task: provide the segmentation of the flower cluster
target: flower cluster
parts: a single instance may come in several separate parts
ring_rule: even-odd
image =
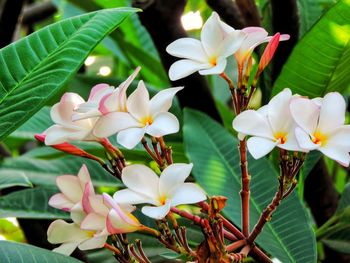
[[[145,134],[157,137],[175,133],[179,130],[179,123],[176,117],[168,111],[172,105],[172,101],[175,95],[183,87],[165,89],[158,93],[151,99],[143,81],[140,81],[136,90],[128,97],[126,93],[129,86],[141,68],[137,68],[131,76],[117,88],[112,87],[106,84],[99,84],[93,87],[87,102],[79,95],[75,93],[65,93],[62,97],[59,103],[55,104],[51,110],[51,118],[55,124],[49,128],[44,132],[46,145],[55,145],[73,141],[99,141],[116,133],[118,143],[129,149],[134,148],[141,140]]]
[[[95,193],[88,170],[84,164],[77,175],[65,175],[57,177],[56,184],[61,192],[56,194],[50,198],[49,205],[70,213],[73,223],[68,223],[62,220],[57,220],[52,223],[48,229],[48,241],[54,244],[62,244],[54,251],[69,255],[78,247],[82,250],[86,250],[103,247],[109,235],[115,234],[126,233],[142,230],[147,231],[147,227],[141,224],[137,218],[131,214],[136,208],[130,204],[148,203],[154,205],[142,207],[142,212],[149,217],[156,219],[162,219],[169,213],[170,208],[182,204],[192,204],[205,200],[206,196],[202,189],[193,183],[186,183],[184,182],[191,172],[192,164],[174,164],[167,167],[159,178],[149,167],[142,165],[130,165],[123,170],[122,181],[128,188],[116,192],[113,198],[104,192],[102,195]]]
[[[233,121],[233,127],[239,134],[239,138],[243,139],[245,135],[251,136],[247,141],[248,150],[256,160],[267,154],[276,146],[284,150],[306,152],[317,149],[330,158],[345,166],[349,166],[350,160],[350,125],[344,125],[345,121],[346,104],[344,98],[337,92],[328,93],[324,98],[309,99],[298,95],[292,95],[292,92],[287,88],[271,99],[269,103],[258,110],[247,110],[238,115]]]
[[[246,63],[251,57],[252,53],[257,46],[265,42],[269,43],[260,61],[259,70],[262,71],[270,61],[274,54],[279,42],[289,39],[289,35],[280,35],[278,32],[274,37],[269,36],[265,29],[258,27],[248,27],[241,30],[236,30],[220,20],[220,18],[215,11],[212,14],[203,26],[201,33],[201,41],[190,38],[181,38],[171,43],[166,49],[168,53],[176,57],[183,58],[172,65],[169,71],[169,76],[171,80],[177,80],[185,77],[197,71],[203,75],[220,74],[224,72],[227,62],[228,57],[234,55],[238,65],[239,70],[242,71]]]

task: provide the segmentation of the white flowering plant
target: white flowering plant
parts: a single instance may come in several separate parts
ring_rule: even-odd
[[[257,262],[316,262],[316,243],[346,225],[349,204],[346,198],[342,199],[336,214],[315,232],[306,207],[301,201],[305,178],[322,154],[337,167],[350,167],[350,127],[347,123],[346,100],[338,90],[332,89],[320,96],[314,96],[293,87],[279,85],[266,102],[255,105],[263,86],[268,83],[265,78],[278,48],[290,40],[290,35],[277,32],[271,37],[263,27],[247,27],[236,29],[225,23],[214,10],[201,28],[200,39],[184,37],[167,44],[165,51],[173,62],[169,67],[168,76],[171,81],[178,83],[191,76],[205,76],[220,83],[220,92],[229,101],[219,101],[221,117],[225,116],[226,128],[203,113],[190,109],[180,110],[177,99],[185,90],[197,88],[183,85],[155,90],[144,78],[142,62],[117,85],[93,82],[88,92],[66,91],[52,107],[44,112],[47,126],[33,137],[44,146],[33,150],[20,161],[35,168],[29,176],[26,172],[10,186],[35,186],[22,196],[32,202],[30,194],[35,195],[35,203],[39,200],[39,193],[44,193],[41,203],[46,208],[14,214],[17,218],[31,217],[44,209],[47,215],[39,214],[44,218],[52,219],[46,230],[47,239],[55,253],[47,255],[74,255],[78,250],[93,254],[97,250],[107,254],[110,260],[125,263],[133,262],[148,263],[160,257],[181,262],[247,262],[251,259]],[[92,17],[103,20],[106,34],[135,10],[121,9],[94,13],[68,22],[79,23]],[[16,192],[0,197],[0,212],[10,210],[20,198]],[[22,171],[20,162],[11,165],[6,159],[0,170],[0,183],[8,171]],[[69,56],[77,51],[63,50],[68,53],[66,62],[54,66],[57,76],[69,66]],[[78,41],[82,46],[90,41],[91,49],[96,44],[89,35],[99,30],[91,28],[88,35]],[[62,161],[56,167],[55,160],[49,160],[59,154]],[[160,251],[158,256],[149,247],[149,242]],[[40,173],[56,173],[46,180]],[[35,35],[19,44],[34,42]],[[34,157],[38,159],[31,165],[28,160]],[[14,196],[13,203],[7,203],[10,195]],[[338,247],[333,243],[325,243],[327,247]],[[46,76],[49,84],[52,76]],[[11,52],[11,47],[2,53]],[[73,163],[74,169],[67,169]],[[53,26],[48,32],[56,30]]]

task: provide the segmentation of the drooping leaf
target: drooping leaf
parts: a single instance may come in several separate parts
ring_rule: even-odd
[[[23,172],[13,170],[15,171],[5,171],[1,173],[0,174],[0,190],[3,189],[15,186],[33,187],[32,186],[32,184]]]
[[[55,187],[34,187],[36,188],[16,191],[6,195],[0,197],[0,217],[7,217],[30,218],[43,218],[47,219],[56,218],[69,218],[69,213],[67,213],[49,206],[48,201],[51,196],[59,192],[59,190]]]
[[[60,263],[82,263],[82,262],[74,258],[66,256],[47,250],[26,244],[17,243],[13,242],[5,241],[0,241],[0,262],[5,263],[17,263],[21,262],[30,263],[41,263],[45,262]]]
[[[24,175],[28,178],[30,182],[36,185],[52,186],[55,185],[55,177],[66,174],[76,175],[81,168],[82,164],[86,164],[91,176],[93,182],[95,186],[117,186],[121,183],[115,178],[109,174],[96,162],[78,157],[72,156],[64,156],[66,157],[50,160],[46,160],[26,157],[9,158],[5,159],[0,169],[0,178],[9,174],[12,172],[25,174]]]
[[[239,163],[239,154],[237,148],[238,141],[227,131],[217,123],[202,113],[191,110],[185,110],[184,140],[189,159],[194,163],[193,174],[199,184],[206,190],[209,195],[223,195],[229,198],[225,211],[226,216],[236,224],[240,225],[241,217],[240,198],[239,194],[241,177]],[[274,257],[285,263],[292,262],[316,262],[316,251],[315,238],[311,226],[310,220],[304,208],[294,192],[278,208],[272,219],[264,228],[257,241],[260,246]],[[251,179],[250,225],[251,229],[257,221],[262,211],[271,200],[277,188],[277,174],[273,167],[266,159],[254,160],[249,156],[249,171]]]
[[[55,94],[72,78],[93,48],[108,34],[114,30],[120,23],[137,9],[125,8],[117,9],[103,10],[64,20],[48,26],[0,50],[0,65],[1,69],[0,76],[0,140],[16,129],[20,125],[28,119],[43,106],[45,102]]]
[[[276,94],[286,87],[289,87],[295,93],[312,97],[322,96],[331,91],[343,91],[350,87],[350,70],[349,66],[350,58],[350,0],[340,0],[324,15],[300,41],[296,46],[282,70],[274,85],[273,93]]]

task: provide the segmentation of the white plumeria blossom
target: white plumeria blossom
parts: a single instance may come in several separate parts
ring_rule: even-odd
[[[62,254],[69,255],[78,247],[79,249],[84,250],[94,249],[103,247],[106,241],[109,234],[107,232],[101,233],[91,230],[87,230],[81,229],[80,225],[85,214],[81,206],[76,206],[71,212],[71,217],[74,223],[68,223],[62,220],[56,220],[51,223],[47,231],[48,241],[53,244],[62,244],[53,250],[54,251]]]
[[[247,147],[252,156],[256,159],[260,158],[269,153],[276,146],[282,149],[293,151],[307,151],[299,146],[294,132],[296,125],[291,115],[289,106],[290,102],[293,97],[291,90],[286,88],[274,97],[271,100],[268,104],[257,111],[253,110],[247,110],[239,114],[233,121],[233,128],[239,133],[252,136],[247,141]]]
[[[243,41],[241,45],[234,55],[237,62],[240,67],[243,67],[245,62],[251,55],[255,48],[259,45],[263,43],[268,42],[271,40],[272,36],[268,36],[268,32],[263,28],[259,27],[247,27],[241,30],[246,34],[246,38]],[[291,37],[287,34],[282,34],[280,37],[279,41],[284,41],[289,39]]]
[[[333,92],[328,94],[322,99],[319,98],[311,100],[301,97],[292,100],[290,107],[292,115],[298,126],[295,131],[299,145],[303,148],[309,150],[313,150],[317,149],[330,158],[345,166],[349,166],[350,158],[349,154],[350,150],[350,125],[344,125],[345,121],[346,104],[344,99],[338,92]]]
[[[49,205],[58,209],[66,211],[70,211],[76,205],[82,203],[84,191],[94,192],[93,186],[91,180],[87,167],[84,164],[79,171],[78,176],[72,175],[68,175],[58,176],[56,179],[56,184],[61,192],[54,195],[49,199]]]
[[[176,164],[173,164],[164,169],[159,178],[155,172],[146,166],[137,164],[128,166],[122,170],[122,181],[128,188],[116,192],[113,197],[117,203],[124,204],[139,204],[146,203],[154,205],[152,206],[144,206],[142,209],[142,213],[152,218],[161,219],[167,215],[171,207],[183,204],[193,204],[205,200],[206,196],[204,191],[194,183],[185,183],[186,178],[188,177],[194,164],[187,164],[180,163]]]
[[[169,44],[166,50],[169,54],[183,59],[176,62],[169,68],[169,78],[172,80],[177,80],[185,77],[197,71],[202,75],[217,74],[221,74],[225,69],[227,62],[227,57],[233,55],[240,46],[246,35],[240,30],[236,30],[220,20],[220,18],[216,12],[213,12],[204,25],[201,32],[201,41],[191,38],[181,38]]]
[[[47,129],[44,133],[45,135],[46,133],[45,142],[46,145],[53,145],[71,141],[82,140],[97,140],[99,139],[92,135],[92,130],[98,118],[91,118],[82,120],[74,121],[73,123],[72,117],[75,113],[75,109],[81,104],[85,103],[84,99],[79,95],[75,93],[65,93],[62,97],[59,103],[56,104],[52,107],[50,112],[51,118],[55,124]]]
[[[134,148],[141,140],[145,134],[148,134],[155,137],[160,137],[169,134],[175,133],[179,131],[179,123],[175,115],[168,112],[172,104],[172,101],[176,93],[184,87],[171,88],[162,90],[159,92],[151,99],[143,81],[140,81],[137,88],[127,99],[126,106],[128,112],[118,111],[106,114],[104,120],[97,123],[94,130],[94,134],[99,137],[108,137],[118,132],[117,139],[118,143],[129,149]]]

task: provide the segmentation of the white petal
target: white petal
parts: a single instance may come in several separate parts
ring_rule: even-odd
[[[125,167],[122,172],[122,181],[129,189],[134,191],[134,192],[142,194],[153,199],[158,199],[159,194],[158,193],[159,181],[159,177],[155,173],[155,172],[148,167],[144,165],[135,164]]]
[[[315,132],[317,125],[319,115],[319,111],[320,109],[315,102],[305,98],[294,98],[291,100],[290,107],[291,113],[294,120],[300,127],[310,135],[311,135]]]
[[[319,120],[318,129],[324,133],[329,132],[339,127],[344,124],[345,120],[345,116],[346,106],[344,98],[337,92],[328,93],[323,99],[320,113]]]
[[[127,102],[127,108],[131,115],[135,118],[139,120],[143,119],[149,115],[149,95],[148,91],[145,86],[144,82],[141,80],[138,85],[137,89],[128,97]]]
[[[104,217],[95,213],[89,213],[84,219],[81,223],[80,228],[86,230],[93,230],[97,231],[98,230],[103,230],[106,226],[106,217]]]
[[[190,174],[193,167],[193,164],[177,163],[176,164],[172,164],[165,168],[161,174],[159,181],[159,191],[161,196],[163,195],[170,196],[174,193],[173,192],[177,191],[177,188],[181,188],[183,186],[186,179]]]
[[[217,13],[213,12],[212,14],[205,23],[202,28],[201,35],[201,41],[204,48],[206,52],[209,56],[213,55],[217,52],[220,45],[226,36],[229,30],[232,32],[234,29],[229,27],[225,24],[225,28],[221,25],[225,23],[221,22],[219,17]]]
[[[134,127],[140,127],[140,126],[139,122],[134,119],[129,113],[123,112],[112,112],[108,114],[101,117],[97,122],[93,131],[94,135],[100,138],[103,138],[108,137],[122,130]]]
[[[50,127],[45,131],[46,136],[45,139],[45,144],[47,145],[51,145],[60,144],[69,141],[68,137],[73,133],[77,131],[72,129],[71,129],[58,125],[54,125]]]
[[[186,59],[182,59],[172,64],[169,70],[169,76],[170,80],[174,81],[188,76],[195,72],[203,69],[207,69],[212,67],[213,66],[209,64],[209,62],[206,63],[198,62],[191,60]]]
[[[61,193],[58,193],[54,195],[49,199],[49,205],[55,208],[60,209],[66,211],[70,211],[70,209],[74,206],[75,202],[74,204],[68,197]]]
[[[332,132],[329,136],[327,143],[329,143],[333,145],[338,145],[344,147],[345,150],[346,148],[349,153],[350,151],[350,125],[344,125]]]
[[[260,113],[253,110],[246,110],[238,115],[233,121],[233,127],[236,131],[247,135],[264,137],[273,140],[274,138],[271,128],[268,121],[266,117]]]
[[[58,247],[52,250],[53,251],[57,253],[58,253],[69,256],[69,255],[73,253],[73,252],[77,247],[79,243],[80,242],[72,242],[68,243],[65,243]]]
[[[145,133],[145,128],[129,128],[119,132],[117,136],[117,142],[128,149],[133,149],[141,140]]]
[[[171,113],[167,112],[163,112],[155,116],[155,118],[152,124],[146,127],[146,133],[152,136],[156,137],[160,137],[166,135],[175,133],[179,131],[179,122],[176,116]]]
[[[56,179],[56,183],[61,192],[67,197],[74,203],[77,203],[81,201],[83,194],[83,190],[81,187],[80,182],[77,176],[69,175],[64,175],[62,176],[58,176]]]
[[[80,242],[87,239],[87,232],[85,231],[80,229],[78,225],[74,223],[68,223],[62,220],[55,220],[55,221],[51,223],[49,227],[47,233],[49,243],[56,244],[70,242]]]
[[[142,213],[149,217],[160,220],[161,219],[162,219],[167,215],[170,210],[171,203],[168,201],[164,204],[166,205],[156,207],[150,206],[144,206],[141,211],[142,211]]]
[[[204,75],[221,74],[225,69],[227,62],[225,58],[221,58],[220,61],[218,58],[217,65],[208,69],[201,70],[200,69],[199,74]]]
[[[248,139],[247,143],[247,147],[251,155],[256,159],[258,159],[264,156],[270,152],[271,152],[274,147],[278,144],[278,141],[275,142],[269,139],[258,137],[252,137]]]
[[[174,194],[171,199],[171,206],[175,206],[183,204],[193,204],[207,199],[205,192],[198,186],[196,184],[192,183],[185,183],[179,188],[177,190]]]
[[[80,225],[84,218],[85,218],[86,214],[83,209],[81,202],[79,202],[74,205],[70,211],[70,216],[74,223],[77,223],[75,224]]]
[[[295,133],[295,132],[296,127],[294,123],[288,132],[286,136],[286,142],[283,144],[278,144],[278,147],[286,150],[293,151],[307,152],[309,150],[306,150],[300,147],[297,139]]]
[[[177,87],[175,88],[170,88],[162,90],[159,92],[151,99],[149,104],[150,108],[150,114],[153,115],[160,112],[167,112],[170,108],[172,104],[173,99],[176,93],[184,88],[185,87]]]
[[[326,147],[320,147],[318,150],[320,151],[328,157],[336,161],[340,164],[345,167],[348,167],[350,162],[350,157],[349,152],[342,147],[336,147],[329,145],[324,146]]]
[[[167,46],[166,51],[170,54],[176,57],[189,59],[204,63],[208,62],[208,57],[204,50],[200,41],[196,39],[190,38],[182,38],[173,42]]]
[[[312,150],[316,149],[320,147],[318,144],[313,143],[311,139],[310,138],[309,134],[308,134],[303,130],[299,127],[296,127],[295,130],[295,134],[297,141],[299,145],[302,149],[311,150]]]
[[[155,203],[154,200],[154,195],[150,196],[140,193],[134,191],[129,189],[124,189],[116,192],[115,193],[113,196],[114,200],[118,203],[123,204],[134,204],[151,203]]]
[[[107,239],[107,235],[103,236],[97,236],[89,239],[81,243],[78,247],[79,249],[84,250],[88,250],[92,249],[101,248],[103,247]]]
[[[101,195],[91,195],[93,196],[89,196],[89,202],[91,207],[94,212],[100,215],[105,216],[108,214],[109,210],[109,209],[104,203],[103,196]]]
[[[287,132],[290,128],[293,122],[292,116],[291,116],[289,104],[292,97],[292,93],[290,89],[286,88],[281,92],[274,96],[268,104],[268,116],[270,124],[274,132],[274,133],[283,132]]]
[[[239,30],[236,30],[234,31],[225,37],[224,41],[220,44],[219,51],[219,56],[225,57],[226,58],[234,54],[240,47],[246,37],[245,33],[243,31]]]
[[[112,234],[121,233],[128,233],[133,232],[139,229],[141,225],[137,218],[132,215],[131,214],[127,215],[127,220],[126,220],[120,216],[120,215],[116,210],[112,209],[109,214],[106,221],[107,227],[108,232]]]
[[[127,107],[126,102],[127,104],[127,99],[126,92],[128,88],[133,81],[134,80],[141,69],[141,68],[139,65],[135,70],[124,82],[120,84],[118,95],[119,93],[118,103],[121,111],[127,111]]]

